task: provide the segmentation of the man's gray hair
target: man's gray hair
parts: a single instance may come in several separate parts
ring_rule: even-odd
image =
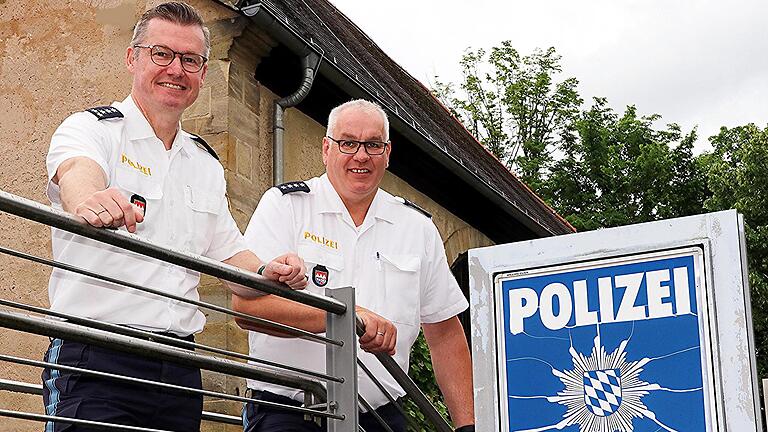
[[[143,43],[151,20],[157,19],[185,26],[198,26],[202,29],[204,36],[204,51],[203,55],[208,58],[210,54],[210,31],[205,25],[203,19],[196,9],[186,3],[178,2],[167,2],[156,6],[143,14],[135,26],[131,42],[131,46]]]
[[[339,114],[348,109],[353,109],[368,113],[375,113],[381,116],[383,121],[383,141],[389,141],[389,121],[386,112],[382,109],[380,105],[370,101],[362,99],[357,99],[355,100],[351,100],[332,109],[328,117],[327,130],[327,135],[333,137],[332,133],[335,129]]]

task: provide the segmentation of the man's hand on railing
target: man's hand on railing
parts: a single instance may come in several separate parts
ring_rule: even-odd
[[[276,258],[268,263],[260,270],[260,274],[269,279],[287,284],[291,289],[304,289],[307,285],[306,268],[303,259],[294,253],[287,253]]]
[[[74,214],[83,217],[87,223],[95,227],[118,228],[125,225],[129,232],[135,232],[136,224],[142,222],[144,218],[143,212],[130,203],[126,197],[117,188],[109,188],[94,193],[74,208]]]
[[[356,305],[356,313],[362,322],[365,328],[365,333],[359,337],[360,348],[368,352],[374,353],[383,352],[393,356],[396,352],[395,348],[397,339],[397,328],[392,322],[369,310]]]

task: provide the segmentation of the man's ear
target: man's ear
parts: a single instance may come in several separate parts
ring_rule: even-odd
[[[206,64],[204,64],[202,69],[200,73],[201,73],[201,83],[200,81],[201,87],[203,83],[204,83],[207,72],[208,66],[207,62]]]
[[[126,55],[125,62],[127,68],[132,74],[134,71],[136,58],[135,60],[135,48],[129,46],[126,51]]]
[[[323,165],[327,167],[327,165],[328,153],[330,149],[330,145],[329,141],[331,141],[326,137],[324,137],[322,141],[322,153]]]

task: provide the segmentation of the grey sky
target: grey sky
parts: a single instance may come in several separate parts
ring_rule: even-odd
[[[664,123],[677,122],[686,132],[698,124],[701,148],[707,148],[706,137],[716,134],[721,125],[732,126],[753,122],[764,128],[768,121],[768,0],[538,0],[518,1],[392,0],[330,0],[359,26],[389,55],[419,80],[428,84],[437,73],[443,81],[457,81],[460,77],[458,60],[466,48],[489,48],[507,39],[524,55],[536,48],[554,46],[563,58],[564,73],[580,80],[579,92],[588,104],[593,96],[605,96],[614,109],[622,113],[626,104],[635,104],[641,114],[659,113]]]

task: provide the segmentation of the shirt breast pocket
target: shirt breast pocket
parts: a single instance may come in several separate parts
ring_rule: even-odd
[[[155,218],[149,215],[155,212],[158,207],[158,204],[163,197],[163,192],[162,185],[159,181],[136,170],[131,168],[125,168],[120,166],[115,169],[113,186],[120,190],[127,200],[131,200],[132,195],[139,195],[147,201],[145,209],[145,220],[151,220]],[[137,224],[137,234],[142,235],[146,235],[147,224]]]
[[[341,274],[344,268],[344,261],[342,256],[321,249],[321,247],[311,244],[299,244],[297,248],[297,254],[304,260],[308,273],[309,284],[307,288],[314,292],[324,294],[326,288],[341,287]]]
[[[381,311],[381,315],[390,320],[397,323],[415,326],[420,324],[419,300],[420,286],[421,257],[413,254],[401,254],[379,253],[377,257],[381,265],[379,271],[380,286],[384,295]]]
[[[211,191],[201,185],[187,184],[184,187],[184,202],[187,215],[185,219],[186,237],[186,249],[197,254],[204,254],[207,250],[213,239],[221,206],[220,201],[222,197]]]
[[[162,186],[160,182],[133,169],[120,167],[116,167],[114,179],[114,186],[118,187],[129,200],[133,194],[137,194],[148,200],[158,200],[162,198]]]

